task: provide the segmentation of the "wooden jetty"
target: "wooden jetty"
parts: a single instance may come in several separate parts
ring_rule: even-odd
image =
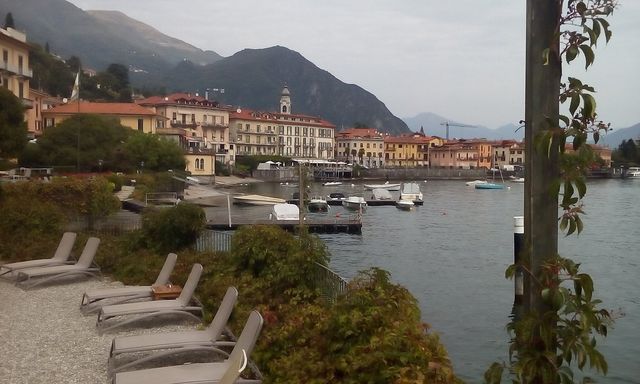
[[[304,224],[311,233],[339,233],[362,234],[362,221],[358,218],[343,218],[339,217],[323,218],[311,217],[307,216]],[[257,220],[232,221],[231,226],[221,218],[221,220],[211,220],[207,222],[206,227],[213,230],[235,230],[242,226],[251,225],[277,225],[286,230],[291,231],[295,231],[299,226],[299,221],[295,220],[278,221],[265,219]]]

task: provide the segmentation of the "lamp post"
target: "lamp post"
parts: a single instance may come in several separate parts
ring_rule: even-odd
[[[99,173],[102,173],[103,160],[101,159],[99,159],[98,162],[99,169]]]

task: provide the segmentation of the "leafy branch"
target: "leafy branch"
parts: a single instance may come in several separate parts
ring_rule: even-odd
[[[506,272],[507,278],[513,278],[518,270],[528,275],[533,283],[533,292],[539,293],[546,309],[542,311],[530,311],[507,325],[511,336],[510,365],[495,362],[485,373],[485,383],[500,383],[506,367],[514,383],[574,383],[573,367],[583,370],[587,366],[606,375],[608,367],[605,357],[598,351],[596,336],[605,336],[613,320],[609,311],[599,308],[601,301],[594,298],[594,283],[590,275],[579,272],[580,264],[556,255],[546,260],[539,274],[535,275],[523,265],[511,265]],[[595,89],[576,78],[568,77],[566,81],[560,81],[559,103],[567,105],[567,113],[559,115],[557,120],[547,116],[548,129],[535,138],[535,150],[541,154],[559,153],[560,178],[552,183],[551,193],[561,198],[559,204],[563,211],[559,219],[559,229],[569,235],[582,232],[584,226],[581,217],[584,213],[582,201],[587,191],[585,174],[596,158],[590,146],[585,145],[590,134],[597,144],[602,132],[610,130],[610,125],[597,119]],[[595,62],[594,49],[603,36],[607,43],[613,35],[605,18],[617,7],[617,0],[557,0],[561,10],[554,38],[542,53],[543,64],[570,62],[583,55],[586,70]]]

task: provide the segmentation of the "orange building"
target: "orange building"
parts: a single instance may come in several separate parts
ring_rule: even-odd
[[[464,169],[469,169],[484,168],[489,169],[492,165],[492,144],[485,140],[466,140],[462,139],[460,140],[448,142],[439,147],[431,148],[430,155],[430,162],[432,167],[438,167]]]

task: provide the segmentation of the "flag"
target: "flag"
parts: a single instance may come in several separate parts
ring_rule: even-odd
[[[70,96],[70,101],[77,100],[79,99],[79,71],[76,76],[74,85],[72,91],[71,98]]]

